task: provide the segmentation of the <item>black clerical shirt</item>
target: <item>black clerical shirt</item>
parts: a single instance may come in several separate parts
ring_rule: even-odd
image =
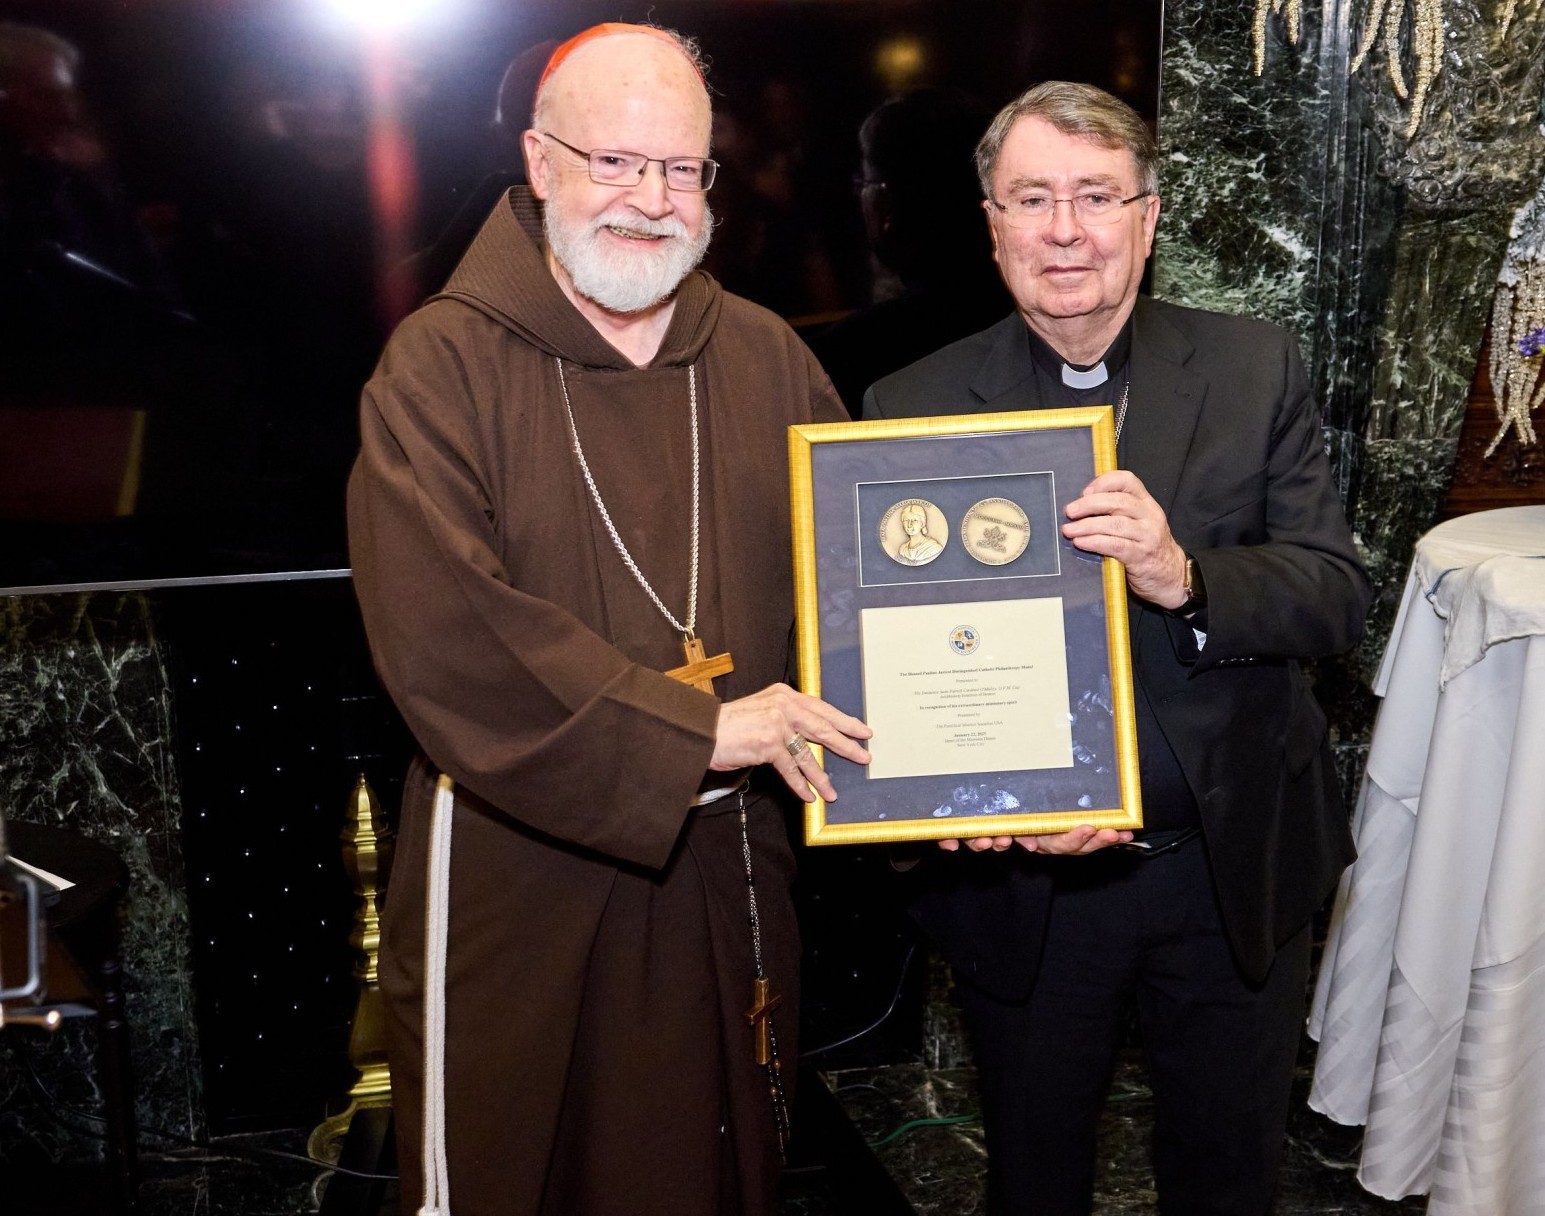
[[[1140,774],[1145,830],[1168,831],[1200,826],[1198,806],[1177,760],[1152,711],[1146,690],[1139,681],[1134,699],[1140,763]],[[1107,404],[1115,408],[1128,377],[1132,332],[1131,317],[1096,364],[1104,363],[1108,378],[1094,387],[1080,389],[1067,384],[1063,378],[1064,360],[1049,344],[1026,325],[1025,332],[1035,367],[1034,386],[1035,408],[1058,408]],[[1133,384],[1129,396],[1129,411],[1142,409],[1142,385]],[[1085,372],[1091,369],[1071,364],[1075,372]]]

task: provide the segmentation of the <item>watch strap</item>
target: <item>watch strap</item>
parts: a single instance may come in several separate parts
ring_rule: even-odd
[[[1200,567],[1195,558],[1187,552],[1183,582],[1186,599],[1178,606],[1170,610],[1172,616],[1189,617],[1206,606],[1207,598],[1205,584]]]

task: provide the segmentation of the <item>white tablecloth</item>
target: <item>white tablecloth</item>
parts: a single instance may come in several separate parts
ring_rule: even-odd
[[[1419,541],[1405,593],[1374,689],[1382,698],[1354,823],[1360,858],[1341,881],[1311,1015],[1310,1032],[1320,1043],[1310,1104],[1337,1122],[1367,1125],[1358,1179],[1367,1190],[1388,1198],[1429,1192],[1429,1216],[1545,1214],[1545,505],[1487,512],[1440,524]]]

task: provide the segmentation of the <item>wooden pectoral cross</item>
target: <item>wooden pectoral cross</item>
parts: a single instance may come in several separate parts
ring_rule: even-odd
[[[683,683],[688,684],[708,693],[714,693],[712,681],[714,677],[732,672],[734,668],[730,654],[726,652],[710,657],[706,656],[703,641],[695,636],[684,637],[682,644],[687,663],[683,666],[667,670],[664,674]]]
[[[745,1012],[746,1021],[753,1031],[755,1064],[765,1067],[771,1060],[769,1020],[774,1010],[781,1004],[782,996],[771,993],[770,980],[765,976],[757,976],[754,981],[754,991],[753,1006]]]

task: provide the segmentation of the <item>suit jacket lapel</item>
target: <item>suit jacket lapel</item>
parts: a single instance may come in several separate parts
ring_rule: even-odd
[[[988,353],[970,384],[970,390],[983,402],[989,404],[1013,391],[1034,374],[1034,359],[1030,352],[1024,321],[1016,311],[992,327],[993,339]],[[1022,404],[1013,408],[1028,408]]]
[[[1131,394],[1118,455],[1118,467],[1131,468],[1167,514],[1171,514],[1208,385],[1207,378],[1186,369],[1194,348],[1188,340],[1141,297],[1136,302],[1131,356]]]
[[[1208,386],[1207,379],[1185,367],[1195,348],[1143,297],[1136,300],[1131,356],[1132,384],[1130,403],[1118,456],[1118,466],[1132,468],[1167,514],[1171,513]],[[984,405],[1018,409],[1030,408],[1033,400],[1002,401],[1033,379],[1035,366],[1025,333],[1025,321],[1015,312],[993,326],[990,349],[970,383],[970,390]]]

